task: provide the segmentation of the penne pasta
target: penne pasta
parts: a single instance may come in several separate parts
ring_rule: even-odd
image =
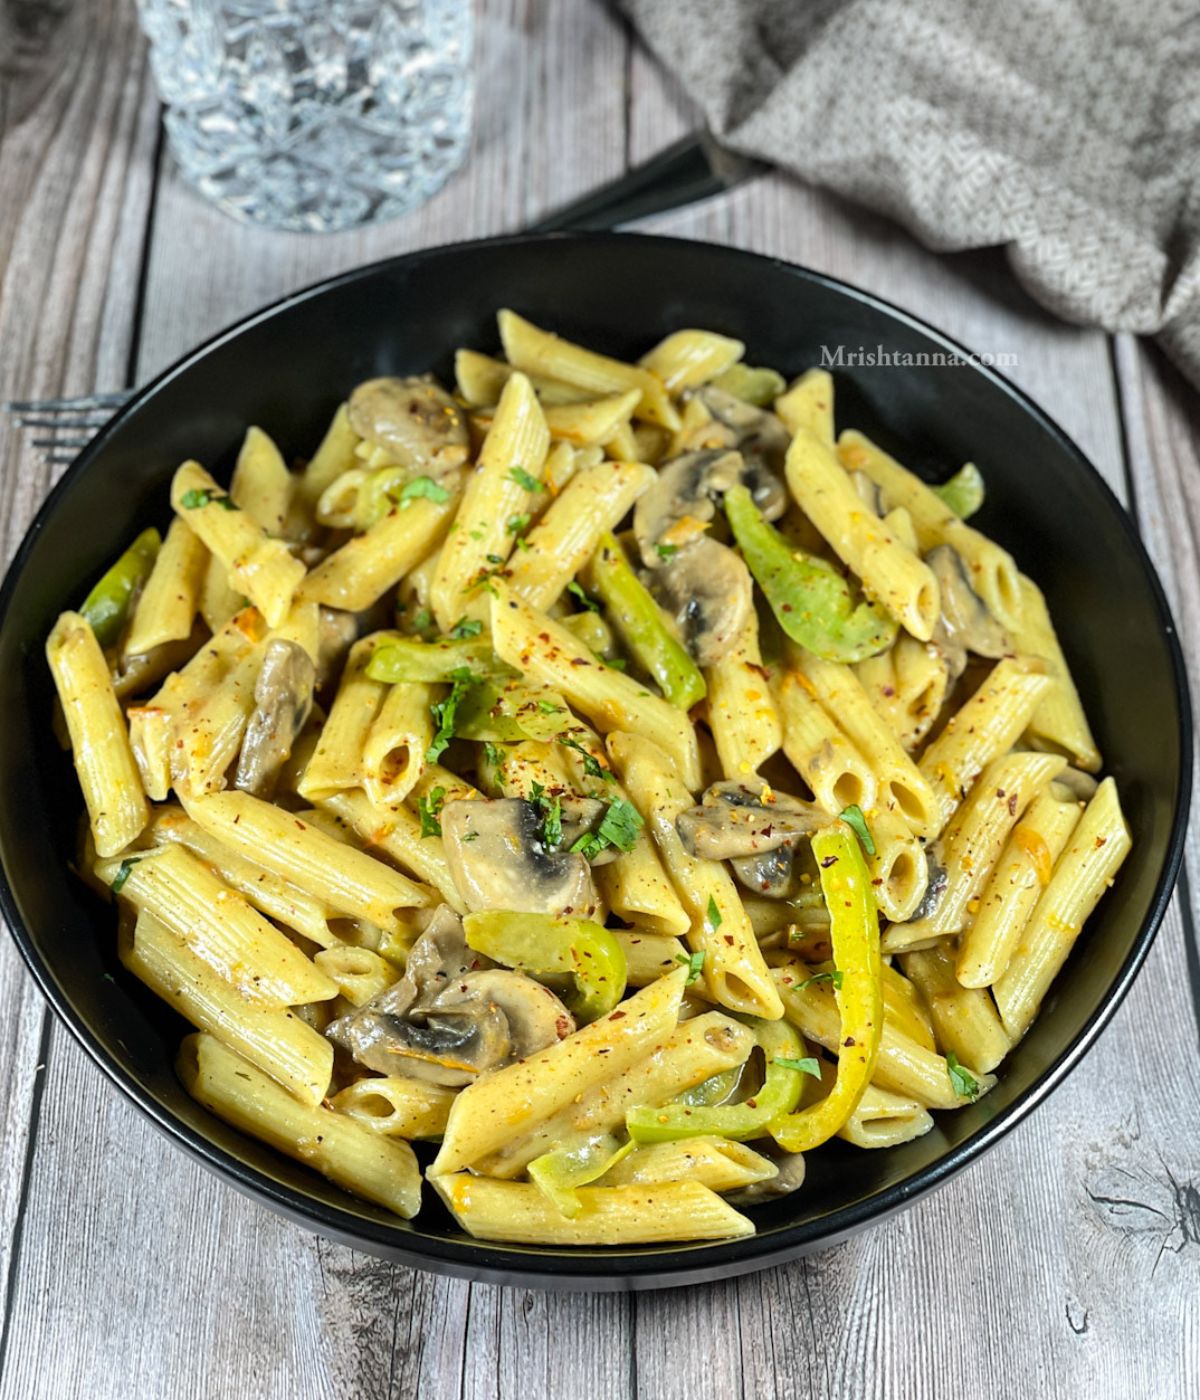
[[[182,519],[176,518],[170,526],[151,573],[137,602],[123,650],[125,657],[142,656],[167,643],[182,641],[191,635],[209,562],[208,550]]]
[[[835,445],[834,422],[834,387],[832,377],[827,370],[814,368],[807,371],[792,383],[786,392],[778,397],[773,409],[793,436],[802,431],[809,432],[831,451]]]
[[[877,804],[876,779],[867,761],[819,703],[804,677],[791,669],[772,675],[772,688],[783,725],[783,749],[792,765],[811,789],[818,803],[832,815],[853,804],[867,811]]]
[[[743,779],[757,773],[761,766],[781,748],[783,741],[783,724],[762,663],[757,615],[752,610],[729,651],[704,673],[708,694],[708,719],[723,772],[729,779]]]
[[[453,1091],[441,1086],[399,1076],[373,1076],[357,1080],[335,1094],[330,1102],[332,1108],[372,1131],[390,1137],[409,1139],[437,1138],[444,1132],[454,1095]]]

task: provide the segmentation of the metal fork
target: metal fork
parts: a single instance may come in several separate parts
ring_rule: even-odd
[[[689,135],[618,178],[559,209],[529,227],[528,232],[549,232],[567,230],[603,230],[669,211],[727,191],[768,167],[722,147],[706,130]],[[137,391],[130,389],[82,396],[6,402],[0,406],[13,415],[20,428],[40,432],[29,440],[51,466],[67,466],[105,424]]]

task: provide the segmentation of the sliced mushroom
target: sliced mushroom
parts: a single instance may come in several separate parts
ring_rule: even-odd
[[[496,909],[524,912],[592,917],[600,908],[587,861],[582,855],[561,849],[548,849],[542,839],[545,817],[538,805],[518,799],[450,802],[442,809],[441,822],[445,852],[456,887],[470,911]]]
[[[939,858],[940,850],[936,846],[926,852],[927,866],[927,884],[921,900],[907,922],[915,922],[932,916],[937,909],[948,887],[948,872]]]
[[[769,520],[777,518],[787,506],[787,496],[781,484],[769,471],[748,465],[741,453],[720,448],[685,453],[663,464],[653,485],[637,500],[633,524],[643,563],[649,568],[660,570],[675,556],[671,549],[682,551],[702,536],[701,527],[713,521],[720,498],[733,484],[746,484],[758,506]],[[695,523],[690,536],[686,530],[689,522]],[[667,545],[667,559],[658,546]]]
[[[679,634],[696,662],[702,667],[714,665],[730,649],[749,618],[753,605],[753,581],[741,557],[716,541],[702,537],[674,558],[669,566],[646,574],[646,582],[660,603],[673,615]]]
[[[715,420],[728,431],[730,439],[729,445],[737,448],[747,460],[751,470],[757,469],[776,477],[782,471],[791,436],[783,422],[770,410],[758,407],[710,383],[697,391],[697,396]]]
[[[459,917],[443,905],[410,951],[405,977],[362,1007],[332,1023],[325,1033],[364,1066],[384,1074],[401,1074],[452,1087],[469,1083],[480,1073],[523,1058],[571,1033],[575,1027],[569,1012],[549,989],[520,973],[499,968],[467,946]]]
[[[366,381],[355,388],[349,400],[349,421],[354,431],[365,440],[384,449],[401,464],[437,475],[461,467],[469,456],[469,433],[465,414],[448,393],[429,377],[384,377]]]
[[[829,817],[820,807],[785,793],[771,790],[761,783],[754,786],[726,780],[707,789],[700,805],[681,813],[676,821],[676,829],[688,853],[700,858],[717,860],[748,858],[790,847],[829,823]]]
[[[873,514],[881,518],[885,513],[884,500],[882,490],[865,472],[854,471],[848,474],[856,492],[861,500]]]
[[[961,557],[950,545],[938,545],[925,556],[925,561],[937,578],[941,599],[941,612],[933,639],[944,657],[952,679],[956,679],[965,669],[968,652],[994,660],[1012,652],[1012,642],[971,585],[969,575]]]
[[[321,606],[318,615],[318,657],[316,670],[315,689],[319,692],[334,682],[340,673],[347,653],[358,634],[358,624],[354,613]]]
[[[296,738],[306,721],[312,705],[315,673],[313,662],[304,648],[291,640],[275,638],[267,644],[254,691],[255,705],[244,734],[234,782],[237,788],[264,797],[271,796],[280,771],[289,758]]]
[[[737,1206],[746,1206],[758,1204],[790,1194],[799,1188],[804,1182],[806,1167],[804,1155],[799,1153],[778,1156],[774,1159],[778,1167],[778,1175],[755,1183],[725,1197],[729,1202]]]
[[[731,866],[735,876],[746,889],[772,899],[786,900],[795,890],[795,844],[788,844],[754,855],[731,859]]]

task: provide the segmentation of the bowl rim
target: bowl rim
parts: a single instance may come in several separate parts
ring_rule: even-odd
[[[1084,471],[1117,514],[1130,552],[1143,569],[1170,658],[1179,722],[1180,770],[1167,850],[1146,915],[1106,995],[1063,1050],[1025,1091],[974,1133],[911,1177],[817,1219],[734,1240],[695,1244],[573,1250],[527,1246],[496,1247],[483,1241],[416,1235],[316,1199],[250,1166],[176,1117],[143,1088],[133,1074],[113,1060],[75,1008],[38,951],[18,909],[6,867],[0,866],[0,912],[41,994],[91,1060],[166,1136],[215,1174],[290,1219],[348,1245],[435,1273],[515,1286],[590,1291],[625,1291],[686,1285],[757,1271],[835,1242],[933,1192],[989,1150],[1050,1095],[1086,1055],[1124,999],[1143,964],[1167,911],[1184,854],[1193,773],[1192,708],[1186,669],[1175,622],[1162,583],[1131,514],[1074,439],[1020,387],[953,338],[913,313],[846,281],[779,257],[706,241],[635,232],[561,231],[538,234],[509,234],[412,250],[335,274],[279,298],[210,335],[140,387],[77,456],[45,498],[21,540],[0,584],[0,628],[8,616],[13,594],[40,533],[79,474],[104,450],[111,435],[142,405],[218,347],[289,308],[398,266],[412,267],[450,255],[536,244],[582,247],[636,242],[671,249],[705,248],[732,262],[763,263],[860,303],[919,332],[962,358],[1037,422]]]

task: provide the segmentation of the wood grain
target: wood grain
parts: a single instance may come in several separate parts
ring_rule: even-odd
[[[171,1147],[118,1097],[58,1028],[39,1042],[46,1020],[6,945],[0,955],[0,992],[11,1011],[2,1031],[0,1241],[21,1221],[14,1258],[0,1395],[19,1397],[335,1396],[508,1397],[891,1396],[1190,1396],[1200,1389],[1200,1081],[1184,916],[1176,905],[1129,1000],[1073,1078],[985,1161],[903,1216],[807,1261],[718,1285],[637,1297],[549,1295],[432,1278],[323,1242],[246,1201]],[[0,295],[0,396],[102,388],[151,374],[222,324],[323,275],[409,248],[514,228],[639,160],[693,125],[695,115],[606,7],[584,0],[489,0],[480,7],[479,118],[469,168],[409,220],[321,240],[234,225],[191,193],[164,160],[148,239],[144,240],[154,171],[154,113],[129,7],[93,0],[67,9],[24,8],[19,42],[0,46]],[[1119,493],[1132,479],[1146,539],[1168,578],[1186,644],[1200,657],[1200,444],[1195,395],[1136,344],[1061,325],[1033,305],[993,254],[933,257],[885,222],[778,176],[654,223],[661,230],[763,250],[851,280],[917,312],[976,349],[1016,353],[1012,375],[1076,437]],[[10,551],[49,478],[0,425],[0,472],[16,507],[4,538]],[[1200,879],[1197,833],[1189,849],[1193,883]]]

